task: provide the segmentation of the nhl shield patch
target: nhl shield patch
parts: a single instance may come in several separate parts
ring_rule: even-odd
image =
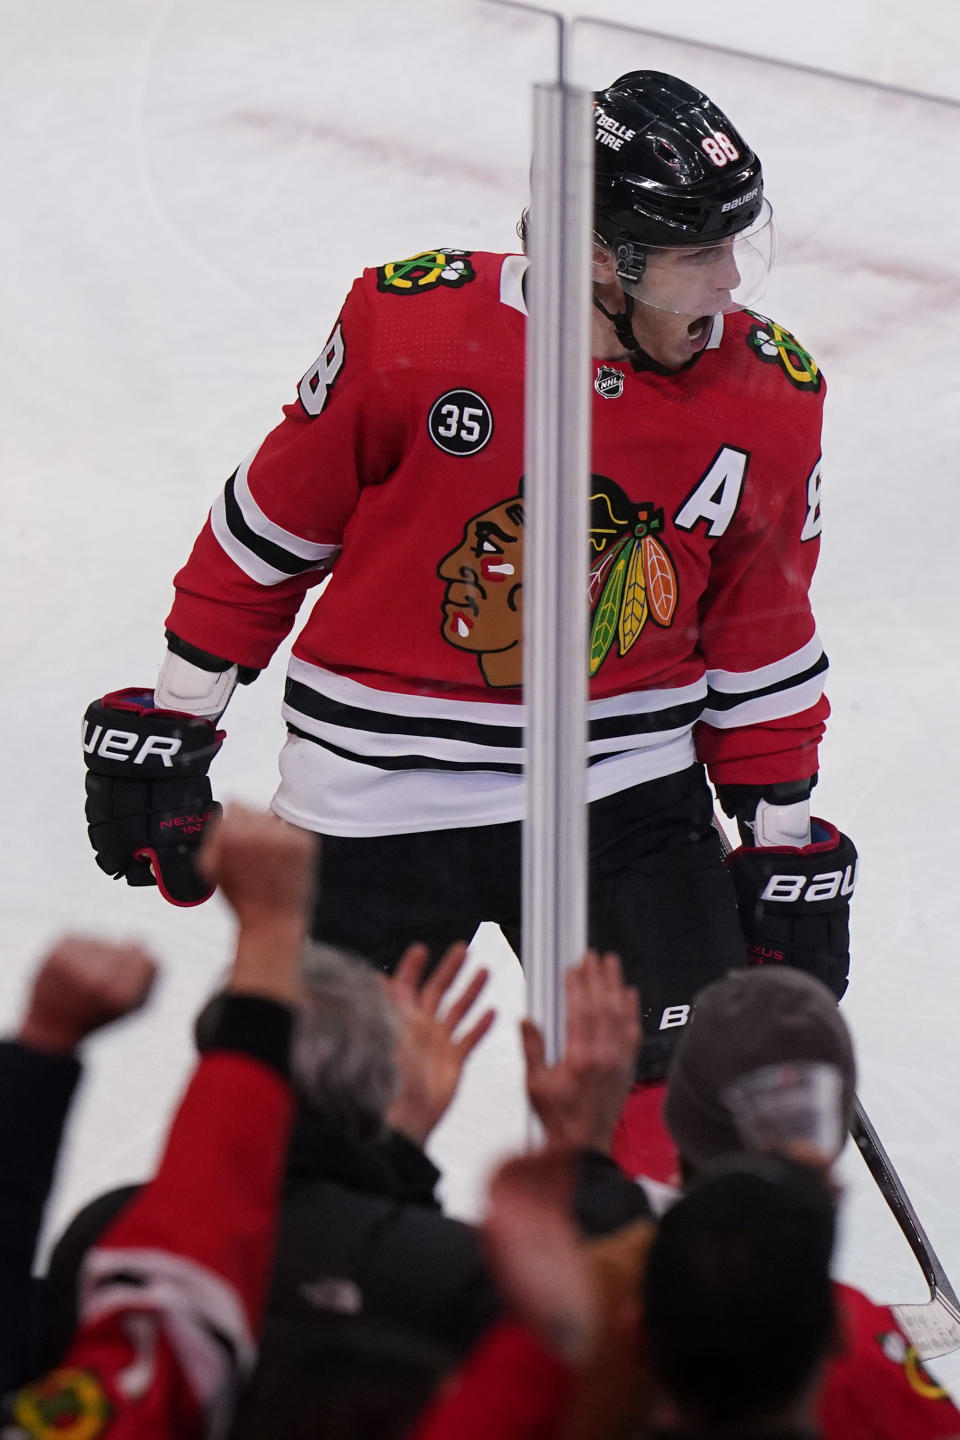
[[[601,365],[598,369],[594,383],[594,387],[597,393],[604,398],[616,399],[622,395],[624,388],[624,373],[612,367]]]

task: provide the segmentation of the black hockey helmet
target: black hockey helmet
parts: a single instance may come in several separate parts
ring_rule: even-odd
[[[620,77],[610,87],[595,94],[595,229],[613,256],[621,281],[637,283],[643,276],[645,248],[713,244],[730,238],[762,219],[764,210],[762,169],[758,158],[727,117],[704,93],[676,77],[658,71],[634,71]]]

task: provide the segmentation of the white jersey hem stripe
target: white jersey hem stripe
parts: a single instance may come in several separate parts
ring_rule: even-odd
[[[358,838],[378,835],[411,833],[513,822],[523,819],[525,804],[525,777],[494,772],[385,771],[335,754],[311,740],[289,734],[280,758],[281,783],[271,803],[276,814],[302,828],[319,833]],[[587,798],[594,801],[632,786],[687,769],[695,762],[692,734],[688,731],[665,742],[612,756],[591,766],[587,774]]]

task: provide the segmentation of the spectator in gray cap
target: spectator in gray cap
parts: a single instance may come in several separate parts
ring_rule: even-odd
[[[849,1134],[856,1088],[856,1066],[850,1034],[833,994],[821,982],[798,970],[771,966],[736,970],[705,988],[698,998],[693,1017],[676,1050],[668,1080],[663,1116],[677,1149],[684,1188],[692,1186],[719,1160],[763,1151],[806,1163],[827,1177]],[[824,1440],[902,1440],[905,1435],[933,1437],[960,1434],[960,1416],[946,1394],[927,1373],[918,1388],[900,1357],[913,1353],[892,1311],[849,1285],[833,1285],[838,1319],[838,1347],[827,1366],[816,1412]],[[643,1184],[651,1203],[669,1203],[669,1197]]]
[[[799,970],[774,967],[733,971],[700,992],[691,1022],[678,1046],[670,1072],[663,1115],[677,1148],[685,1181],[714,1158],[747,1150],[777,1151],[829,1167],[840,1153],[850,1128],[856,1084],[856,1067],[850,1033],[831,992],[819,981]]]

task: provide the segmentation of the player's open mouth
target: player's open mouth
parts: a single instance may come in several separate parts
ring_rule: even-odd
[[[701,316],[696,320],[689,324],[687,328],[688,337],[695,344],[706,340],[712,323],[712,316]]]

